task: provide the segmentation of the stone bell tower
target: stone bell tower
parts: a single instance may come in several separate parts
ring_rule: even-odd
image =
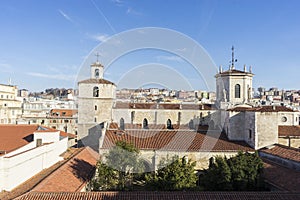
[[[91,78],[84,80],[78,82],[78,93],[79,91],[78,100],[78,134],[79,140],[97,134],[101,131],[102,125],[105,122],[110,122],[112,118],[112,111],[113,101],[115,98],[116,85],[114,83],[107,80],[103,78],[104,68],[102,64],[98,60],[90,65],[91,73]]]
[[[232,47],[232,57],[231,64],[228,71],[223,71],[221,66],[217,75],[215,75],[216,81],[216,89],[217,103],[221,109],[224,109],[240,105],[249,103],[252,98],[252,79],[254,75],[250,66],[249,71],[248,72],[245,65],[243,71],[235,69],[234,63],[237,61],[234,57],[234,47]]]

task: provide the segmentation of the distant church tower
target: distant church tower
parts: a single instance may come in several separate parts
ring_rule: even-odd
[[[116,85],[113,83],[103,78],[104,68],[98,60],[90,66],[91,72],[91,78],[84,80],[78,82],[78,93],[79,91],[78,100],[78,136],[82,143],[87,143],[99,142],[98,139],[102,126],[103,122],[109,121],[110,122],[112,118],[112,111],[113,101],[115,98]],[[89,136],[89,138],[86,137]],[[82,145],[88,145],[84,144]]]
[[[215,75],[216,81],[216,91],[217,103],[221,109],[224,109],[236,106],[236,105],[240,105],[249,103],[252,98],[252,79],[254,75],[251,68],[251,66],[248,72],[245,65],[243,71],[235,69],[234,63],[237,61],[234,57],[234,47],[232,47],[232,59],[230,63],[229,70],[225,71],[220,67],[218,74]]]

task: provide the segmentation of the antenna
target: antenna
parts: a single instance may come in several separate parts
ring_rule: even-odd
[[[236,61],[237,63],[237,59],[234,59],[234,47],[233,45],[231,49],[232,51],[232,60],[230,61],[231,65],[230,71],[231,70],[235,69],[234,64]]]

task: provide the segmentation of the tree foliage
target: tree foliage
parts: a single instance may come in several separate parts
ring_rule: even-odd
[[[151,173],[153,174],[146,175],[146,184],[152,187],[153,189],[166,191],[177,190],[182,190],[191,189],[196,187],[197,176],[194,169],[196,163],[194,162],[187,161],[185,157],[181,158],[177,157],[179,156],[175,156],[170,159],[164,159],[160,162],[159,167],[159,168],[156,173]]]
[[[205,175],[201,180],[206,190],[215,190],[219,191],[224,190],[230,190],[231,188],[230,181],[231,183],[231,171],[226,161],[226,158],[220,157],[216,157],[215,159],[211,158],[210,161],[209,169],[205,171]]]
[[[97,166],[97,172],[95,178],[92,182],[92,190],[126,190],[131,186],[134,172],[136,173],[142,171],[142,165],[138,158],[139,154],[139,150],[132,144],[127,143],[124,141],[117,141],[116,144],[109,152],[105,157],[106,163],[99,162]]]
[[[263,168],[263,164],[257,152],[255,153],[245,153],[239,152],[238,155],[230,158],[229,159],[220,157],[216,157],[215,160],[210,159],[210,163],[209,168],[205,171],[203,176],[200,181],[206,190],[213,190],[217,191],[228,190],[240,191],[251,190],[259,190],[263,189],[263,181],[261,177],[262,172]]]

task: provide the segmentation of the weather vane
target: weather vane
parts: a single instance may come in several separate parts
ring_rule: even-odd
[[[234,47],[233,45],[231,49],[232,51],[232,60],[230,61],[231,65],[231,68],[229,69],[233,70],[235,67],[234,68],[234,63],[237,62],[237,59],[234,59]]]

